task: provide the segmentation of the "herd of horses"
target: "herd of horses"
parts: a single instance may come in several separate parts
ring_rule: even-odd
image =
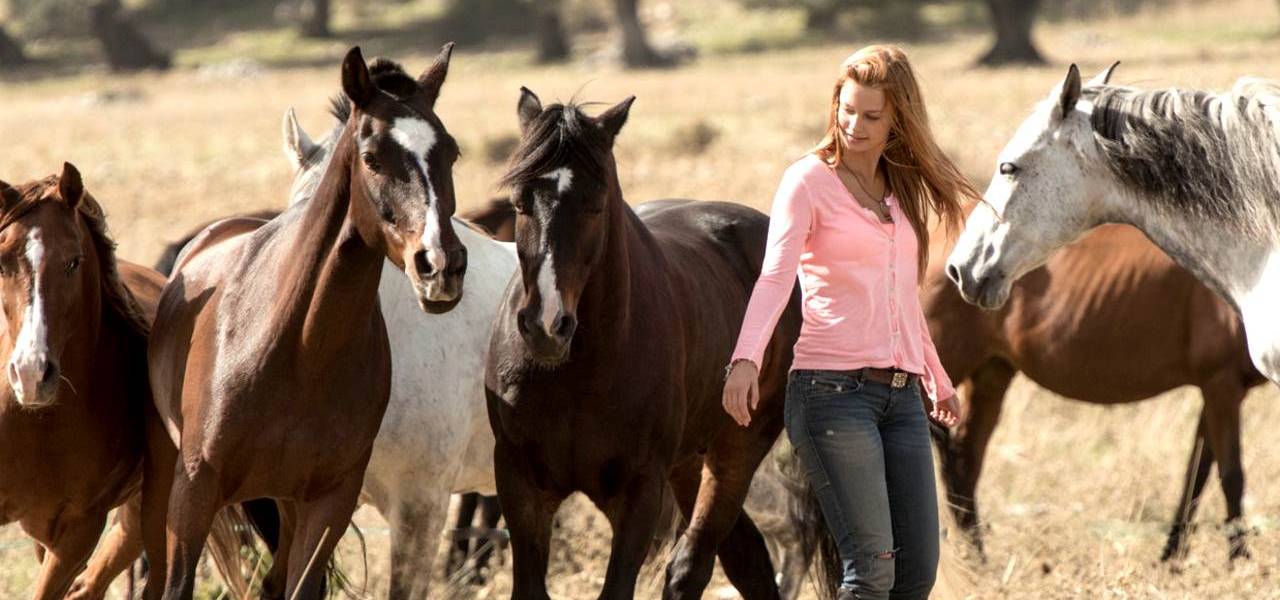
[[[0,396],[0,523],[18,522],[35,541],[41,567],[33,598],[102,598],[112,580],[145,551],[150,567],[145,597],[191,598],[199,559],[207,546],[229,586],[242,596],[256,565],[246,564],[245,531],[256,531],[274,556],[260,590],[268,598],[314,598],[324,594],[326,567],[358,504],[371,503],[390,524],[390,598],[426,598],[451,493],[498,494],[484,512],[492,525],[500,505],[509,530],[514,598],[544,598],[554,514],[569,493],[582,492],[604,513],[614,533],[600,598],[629,598],[673,504],[680,523],[663,582],[664,598],[701,598],[717,557],[731,583],[748,599],[795,597],[825,527],[787,451],[774,447],[782,428],[783,390],[801,318],[798,291],[780,321],[761,368],[761,402],[749,427],[734,426],[719,404],[722,375],[763,257],[768,217],[738,203],[674,200],[627,204],[612,151],[634,97],[591,117],[573,103],[547,105],[525,88],[516,106],[521,138],[501,183],[511,196],[457,219],[452,176],[459,147],[434,109],[448,72],[451,44],[420,77],[353,49],[343,60],[333,129],[314,142],[287,112],[283,138],[296,177],[285,209],[218,220],[172,245],[155,271],[116,257],[102,208],[69,163],[60,174],[14,186],[0,182],[0,284],[8,385]],[[1110,70],[1083,86],[1075,66],[1001,153],[998,172],[943,269],[930,271],[922,287],[923,304],[943,365],[962,390],[967,416],[952,432],[934,427],[948,500],[960,525],[981,548],[975,488],[1009,382],[1018,371],[1059,395],[1102,404],[1134,402],[1182,385],[1199,386],[1205,402],[1163,558],[1181,558],[1200,494],[1216,462],[1231,524],[1241,523],[1240,404],[1247,390],[1277,375],[1280,210],[1273,199],[1275,148],[1276,85],[1246,80],[1226,95],[1178,90],[1147,92],[1109,85]],[[1231,531],[1231,558],[1248,557],[1243,526]],[[774,578],[779,539],[788,547],[781,585]],[[838,583],[838,570],[827,569],[822,586]],[[119,515],[103,539],[109,510]]]

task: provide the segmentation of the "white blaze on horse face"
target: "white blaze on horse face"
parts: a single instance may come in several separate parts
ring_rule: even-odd
[[[556,182],[556,188],[558,196],[562,196],[570,189],[573,179],[573,172],[567,167],[562,167],[540,176],[543,179],[548,179]]]
[[[44,302],[40,292],[41,280],[40,275],[44,261],[43,237],[40,228],[31,228],[26,242],[25,253],[32,274],[31,289],[24,315],[21,330],[15,343],[13,355],[7,369],[10,383],[20,404],[32,399],[47,369],[48,361],[48,326]]]
[[[1257,368],[1272,381],[1280,384],[1280,249],[1273,249],[1256,279],[1248,289],[1237,298],[1245,328],[1251,358]]]
[[[415,160],[421,171],[427,199],[426,212],[421,242],[427,254],[427,260],[435,271],[442,271],[445,267],[446,256],[443,251],[437,199],[430,180],[427,159],[438,139],[437,133],[430,124],[420,118],[396,118],[389,133]]]
[[[540,321],[545,332],[551,333],[553,328],[555,319],[563,311],[563,302],[556,283],[556,278],[552,251],[549,248],[539,269],[537,280],[537,285],[540,301]]]

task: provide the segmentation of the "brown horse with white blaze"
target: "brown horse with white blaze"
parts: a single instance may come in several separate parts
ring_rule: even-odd
[[[729,578],[747,599],[779,597],[761,532],[741,510],[753,473],[782,429],[783,389],[801,319],[796,293],[769,346],[761,376],[761,404],[749,427],[735,426],[720,404],[723,367],[728,360],[764,254],[768,223],[764,214],[736,203],[669,201],[644,204],[634,212],[623,199],[612,149],[634,97],[590,118],[573,104],[544,107],[534,94],[524,89],[518,107],[523,137],[505,180],[517,212],[515,234],[520,268],[509,287],[491,338],[486,377],[490,421],[496,437],[495,474],[500,501],[510,529],[514,574],[512,598],[545,599],[552,518],[565,497],[580,490],[604,512],[613,529],[612,549],[600,599],[630,598],[656,528],[667,483],[689,524],[667,569],[665,598],[700,598],[718,555]]]
[[[0,182],[0,300],[4,314],[0,336],[0,363],[5,365],[7,380],[0,397],[0,524],[16,521],[38,544],[43,563],[32,596],[37,599],[62,599],[98,542],[109,511],[137,492],[143,465],[143,423],[151,402],[146,370],[146,343],[163,280],[155,271],[116,258],[101,207],[84,188],[77,168],[66,163],[61,174],[15,186]]]
[[[449,66],[450,44],[416,82],[416,93],[395,96],[376,87],[358,47],[348,53],[342,65],[342,86],[353,107],[315,195],[268,222],[230,219],[210,226],[182,253],[161,298],[150,347],[150,375],[158,409],[171,439],[169,463],[149,470],[142,500],[147,554],[166,557],[165,599],[191,599],[197,562],[214,513],[227,504],[263,497],[276,499],[284,519],[273,574],[288,578],[268,577],[267,597],[316,598],[324,569],[353,512],[390,391],[390,349],[376,294],[385,257],[406,272],[425,311],[448,311],[460,300],[467,256],[450,223],[455,203],[451,173],[459,149],[432,109]],[[148,582],[149,598],[160,590],[157,579]]]

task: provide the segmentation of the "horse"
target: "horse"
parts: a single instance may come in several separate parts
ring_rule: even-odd
[[[102,208],[84,186],[78,169],[66,162],[60,174],[14,186],[0,181],[0,299],[5,317],[0,323],[0,358],[6,366],[8,382],[0,392],[0,514],[0,525],[16,521],[36,542],[42,565],[31,596],[36,599],[62,599],[96,546],[110,510],[137,494],[144,461],[143,431],[151,401],[146,368],[146,345],[164,279],[147,268],[117,258]]]
[[[493,494],[491,456],[492,440],[483,401],[483,354],[488,342],[487,324],[516,265],[513,245],[498,243],[458,221],[454,230],[467,250],[469,294],[448,313],[427,317],[412,303],[413,291],[393,264],[384,267],[379,284],[379,302],[388,326],[393,370],[389,403],[367,468],[361,501],[375,506],[391,526],[392,555],[391,598],[427,597],[439,533],[443,526],[450,492],[477,490]],[[283,122],[285,154],[295,172],[289,206],[307,203],[317,191],[351,111],[350,102],[340,98],[330,107],[337,125],[317,143],[301,128],[292,109],[286,112]],[[271,551],[277,548],[280,516],[273,502],[250,500],[243,507]],[[156,267],[163,273],[209,223],[166,246]],[[267,210],[236,217],[246,227],[261,226],[280,212]],[[394,89],[398,69],[373,74],[374,83]],[[465,214],[485,221],[486,209]]]
[[[1183,385],[1199,387],[1204,403],[1162,561],[1187,556],[1187,534],[1211,467],[1216,461],[1230,528],[1230,558],[1248,557],[1241,508],[1244,480],[1240,451],[1240,404],[1249,389],[1266,381],[1251,363],[1241,322],[1230,306],[1131,227],[1106,224],[1058,252],[1012,285],[1009,303],[990,313],[966,302],[940,271],[932,273],[921,300],[943,367],[962,387],[968,409],[953,433],[935,427],[949,503],[957,521],[980,551],[982,545],[975,494],[987,445],[999,418],[1003,399],[1014,375],[1021,371],[1033,381],[1061,396],[1103,405],[1137,402]]]
[[[1280,171],[1280,82],[1242,78],[1225,94],[1178,88],[1147,91],[1108,84],[1114,65],[1083,86],[1078,68],[1072,64],[1064,80],[1034,109],[999,155],[997,169],[980,205],[970,215],[947,264],[947,272],[966,299],[986,308],[999,308],[1009,297],[1011,283],[1045,261],[1051,252],[1105,221],[1133,224],[1179,264],[1228,301],[1241,314],[1253,363],[1271,381],[1280,383],[1280,325],[1275,308],[1280,302]]]
[[[417,81],[402,72],[397,85],[413,93],[392,95],[374,83],[373,76],[399,67],[381,61],[367,66],[358,47],[348,52],[342,63],[342,87],[353,108],[314,196],[267,222],[229,219],[208,227],[183,251],[163,291],[152,332],[148,363],[155,403],[172,445],[155,444],[151,455],[171,459],[147,470],[142,497],[144,540],[149,557],[165,557],[165,599],[191,598],[197,564],[213,514],[225,505],[255,498],[275,498],[282,513],[281,544],[263,590],[268,597],[316,597],[322,579],[314,565],[327,563],[356,506],[366,465],[389,398],[392,377],[390,346],[376,291],[386,258],[405,274],[421,310],[445,314],[461,301],[467,254],[453,229],[454,197],[451,170],[459,150],[433,109],[448,69],[449,44]],[[157,577],[148,579],[148,598],[161,590]]]
[[[633,211],[623,199],[612,150],[634,96],[591,118],[573,103],[544,106],[534,93],[523,87],[517,110],[523,137],[502,180],[517,213],[515,232],[520,268],[505,293],[490,342],[485,379],[490,421],[495,436],[494,465],[499,499],[510,531],[513,566],[513,598],[545,598],[552,517],[569,493],[581,491],[606,515],[614,535],[601,598],[631,598],[657,524],[667,483],[689,525],[681,536],[666,571],[664,598],[699,598],[707,583],[717,554],[731,582],[748,598],[778,598],[772,567],[760,532],[741,508],[753,473],[782,429],[783,392],[800,323],[798,294],[794,294],[772,339],[762,368],[760,404],[749,427],[735,426],[719,403],[723,374],[763,258],[768,222],[764,214],[739,204],[672,200],[647,203]]]

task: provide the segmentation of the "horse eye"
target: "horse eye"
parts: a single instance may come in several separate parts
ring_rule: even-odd
[[[389,203],[382,203],[379,207],[380,216],[385,221],[394,224],[396,220],[395,215]]]
[[[1015,174],[1019,170],[1018,166],[1010,162],[1004,162],[999,165],[999,170],[1002,175],[1009,176]]]
[[[364,152],[361,157],[368,169],[377,172],[380,168],[380,164],[376,156],[370,152]]]
[[[81,266],[82,257],[77,256],[69,260],[65,268],[67,275],[72,273]]]

